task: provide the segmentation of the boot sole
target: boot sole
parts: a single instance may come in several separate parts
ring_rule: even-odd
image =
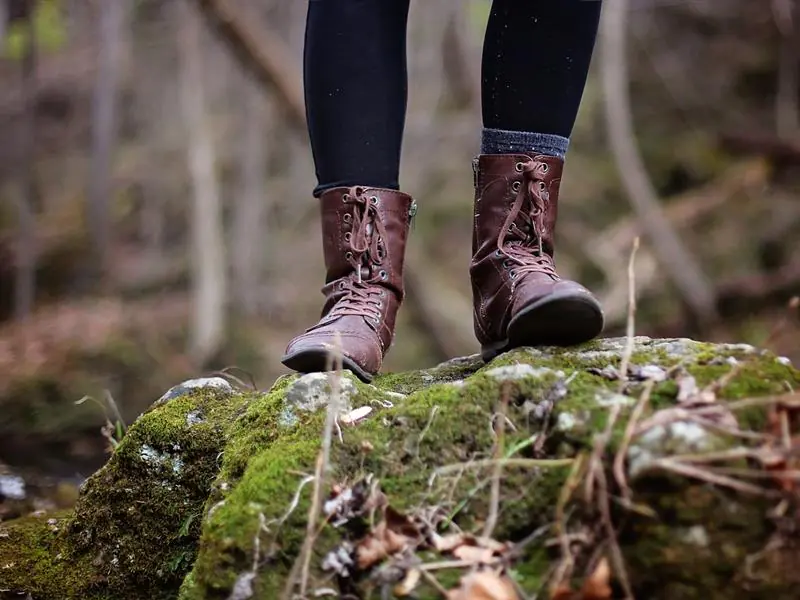
[[[303,350],[288,354],[281,359],[281,363],[292,370],[302,373],[313,373],[330,371],[327,368],[329,357],[329,352],[325,349],[319,349],[317,350]],[[343,370],[349,370],[365,383],[369,383],[373,380],[374,375],[367,372],[347,356],[343,356]]]
[[[603,331],[604,319],[601,307],[593,297],[575,294],[571,292],[553,293],[525,308],[510,321],[508,328],[508,339],[482,347],[481,354],[484,361],[488,362],[500,354],[512,349],[525,346],[572,346],[592,340]]]

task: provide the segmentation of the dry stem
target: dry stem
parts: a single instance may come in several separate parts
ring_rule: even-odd
[[[497,438],[494,445],[494,467],[490,491],[490,511],[485,524],[483,536],[490,539],[496,525],[498,517],[500,497],[500,484],[503,464],[500,460],[504,452],[504,443],[506,419],[510,392],[510,382],[505,382],[501,391],[500,414],[499,424],[497,426]]]
[[[614,461],[614,474],[617,482],[620,487],[623,497],[626,501],[630,501],[631,497],[631,491],[629,486],[628,486],[624,468],[625,458],[637,424],[641,417],[648,402],[654,386],[654,380],[648,380],[645,384],[643,391],[636,405],[626,426],[623,439],[617,452]]]
[[[635,259],[636,253],[639,247],[640,239],[637,235],[633,242],[628,264],[628,279],[629,283],[628,296],[628,308],[626,332],[626,344],[620,366],[620,388],[623,390],[628,378],[627,375],[628,368],[634,347],[635,321],[636,304],[635,285]]]
[[[298,568],[300,572],[300,593],[304,598],[307,592],[313,546],[318,535],[317,526],[322,505],[325,477],[329,471],[330,463],[330,451],[333,433],[339,409],[340,397],[340,388],[342,373],[342,357],[340,336],[336,333],[334,347],[328,358],[327,370],[330,374],[329,378],[331,391],[330,401],[327,408],[325,428],[323,434],[322,446],[317,458],[314,479],[314,486],[312,494],[312,500],[309,510],[306,531],[306,536],[300,553],[292,568],[283,591],[283,600],[290,600],[297,576]]]

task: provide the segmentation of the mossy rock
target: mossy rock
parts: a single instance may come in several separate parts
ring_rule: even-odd
[[[608,377],[624,353],[625,340],[600,340],[576,349],[519,349],[484,365],[477,356],[457,359],[426,371],[381,375],[369,386],[346,375],[338,383],[337,410],[340,417],[331,442],[329,468],[320,492],[330,500],[333,485],[339,494],[379,488],[393,511],[430,527],[425,536],[458,532],[482,534],[490,514],[497,514],[490,536],[513,551],[503,557],[505,572],[530,596],[552,584],[556,571],[576,586],[609,550],[608,526],[613,527],[635,597],[658,599],[717,598],[795,598],[798,581],[797,502],[770,478],[741,480],[761,491],[760,495],[661,468],[659,460],[691,453],[756,451],[769,424],[767,402],[735,411],[739,432],[731,436],[725,406],[737,399],[777,396],[800,386],[800,373],[783,359],[748,346],[637,338],[627,386]],[[380,513],[348,517],[342,525],[321,518],[316,526],[305,577],[300,567],[314,487],[313,481],[331,398],[328,375],[282,376],[268,392],[235,390],[222,379],[196,381],[172,389],[135,422],[108,462],[84,484],[76,509],[68,514],[40,515],[0,524],[0,589],[37,598],[135,598],[228,599],[300,597],[299,582],[305,580],[306,598],[326,589],[339,597],[392,598],[394,584],[414,565],[451,560],[424,543],[399,558],[396,554],[369,568],[331,572],[331,554],[353,558],[350,549],[373,530]],[[725,417],[712,424],[708,402],[696,409],[709,416],[701,425],[686,419],[656,425],[632,439],[624,433],[645,386],[654,386],[641,422],[676,406],[678,393],[685,395],[689,374],[700,388],[716,389],[712,403]],[[618,415],[604,452],[596,453],[608,494],[595,488],[590,500],[578,465],[587,464],[612,412]],[[630,439],[625,467],[631,500],[625,503],[612,467],[617,450]],[[441,586],[450,590],[464,573],[464,568],[442,568],[432,572]],[[413,592],[418,599],[442,597],[425,577]],[[623,582],[617,561],[612,561],[614,598]],[[574,568],[565,569],[561,552],[566,539]],[[610,519],[603,520],[598,497],[608,500]],[[499,474],[499,503],[491,499],[495,473]],[[502,447],[496,446],[498,421],[504,422]],[[348,425],[355,408],[364,419]],[[747,470],[744,460],[724,465]],[[509,458],[499,471],[495,456]],[[288,581],[299,583],[285,595]]]

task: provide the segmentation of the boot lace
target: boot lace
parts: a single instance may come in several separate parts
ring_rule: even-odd
[[[549,199],[549,192],[543,179],[549,168],[546,162],[530,159],[516,163],[516,170],[522,174],[522,181],[515,181],[512,185],[512,190],[516,192],[515,200],[498,237],[496,256],[504,256],[503,266],[510,271],[510,277],[514,279],[528,273],[538,273],[548,275],[554,279],[558,279],[552,257],[543,250],[542,235],[537,226],[537,221],[542,214]]]
[[[338,289],[345,293],[329,313],[329,317],[348,315],[365,317],[375,324],[379,323],[386,290],[378,284],[388,279],[387,271],[381,268],[386,254],[385,240],[386,232],[378,210],[380,199],[377,195],[367,195],[362,187],[353,186],[341,198],[344,203],[353,206],[352,219],[352,231],[345,233],[345,239],[350,245],[344,256],[354,271],[337,283]]]

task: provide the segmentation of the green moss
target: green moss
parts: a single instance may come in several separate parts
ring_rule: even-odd
[[[401,373],[389,373],[377,375],[373,383],[376,388],[404,394],[410,394],[429,386],[433,384],[451,382],[462,380],[477,371],[484,364],[478,356],[474,356],[448,362],[431,369]]]
[[[324,411],[305,412],[294,406],[291,425],[285,420],[287,390],[298,378],[287,375],[266,394],[222,396],[199,392],[153,408],[139,419],[107,465],[87,482],[76,510],[52,541],[39,522],[10,524],[15,536],[29,536],[31,550],[19,564],[36,563],[35,575],[26,590],[43,599],[54,597],[49,586],[60,571],[52,556],[83,570],[71,583],[76,594],[89,598],[132,598],[145,592],[152,598],[227,599],[238,580],[251,579],[255,599],[279,598],[304,541],[313,485],[306,478],[314,473],[325,419]],[[620,397],[618,384],[588,371],[619,363],[622,341],[603,340],[575,349],[517,350],[484,365],[475,357],[408,374],[383,374],[370,386],[354,380],[350,404],[374,409],[357,427],[341,425],[341,442],[334,434],[325,494],[333,483],[346,487],[370,475],[397,511],[436,513],[438,529],[481,533],[490,510],[492,466],[476,462],[494,456],[492,424],[505,404],[505,455],[520,458],[570,458],[592,449],[597,433],[606,427],[611,402],[622,406],[606,457],[615,451],[642,385],[636,384]],[[647,471],[631,480],[635,501],[653,510],[651,517],[631,512],[613,503],[613,517],[638,597],[658,599],[714,597],[746,597],[745,590],[781,597],[788,587],[775,568],[764,582],[727,583],[738,579],[745,559],[765,546],[774,530],[764,502],[693,480]],[[703,386],[730,372],[729,357],[747,361],[721,393],[724,399],[769,394],[800,384],[800,373],[769,356],[740,348],[671,340],[638,340],[631,363],[669,368],[681,361]],[[512,465],[503,467],[498,521],[492,536],[515,543],[555,521],[556,504],[571,467]],[[514,562],[512,575],[530,595],[541,589],[559,555],[550,531],[526,546]],[[330,575],[321,571],[322,557],[344,541],[356,542],[364,530],[320,526],[311,561],[310,586],[331,586]],[[582,503],[582,494],[576,494],[568,507],[570,531],[599,536],[595,508]],[[655,385],[648,413],[675,405],[677,386],[673,380]],[[763,426],[763,408],[738,415],[746,428]],[[462,572],[453,569],[436,575],[445,587],[455,586]],[[356,585],[363,598],[381,597],[366,579]],[[741,442],[720,436],[713,442],[725,449]],[[679,438],[661,446],[664,451],[682,452]],[[541,408],[556,399],[547,423],[542,421]],[[418,598],[437,598],[435,589],[421,587]],[[14,585],[23,585],[23,571],[12,569]],[[9,557],[9,546],[0,537],[0,557]],[[199,415],[200,421],[188,426],[188,415]],[[514,365],[529,365],[506,371],[493,370]],[[567,380],[565,396],[555,393]],[[387,395],[386,391],[405,393],[405,398]],[[421,558],[442,559],[431,552]]]
[[[194,560],[201,523],[197,518],[209,494],[211,484],[218,470],[217,456],[223,450],[227,433],[249,398],[203,390],[179,397],[147,412],[132,426],[109,462],[86,482],[74,512],[60,524],[61,533],[44,545],[41,537],[31,541],[32,552],[45,552],[59,557],[58,564],[37,561],[37,569],[32,577],[21,561],[9,573],[25,578],[21,589],[41,599],[71,597],[100,598],[172,598]],[[23,535],[31,529],[28,523],[13,522],[7,526],[14,535]],[[62,569],[83,566],[76,576],[64,580]]]

